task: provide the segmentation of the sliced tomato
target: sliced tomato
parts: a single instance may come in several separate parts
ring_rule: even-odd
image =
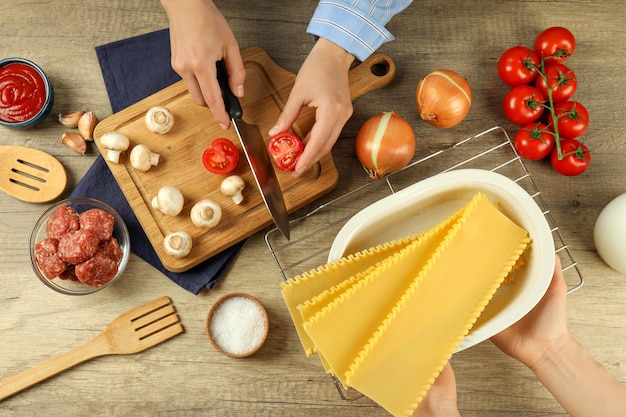
[[[202,156],[202,161],[206,169],[215,174],[226,174],[234,170],[238,163],[239,159],[239,153],[237,147],[228,138],[218,138],[211,143],[210,147],[205,150]]]
[[[302,142],[298,136],[290,132],[284,132],[276,135],[271,138],[268,144],[268,151],[274,160],[276,165],[280,170],[287,171],[294,171],[298,157],[301,155],[304,149]]]

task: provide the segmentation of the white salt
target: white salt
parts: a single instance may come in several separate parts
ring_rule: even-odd
[[[217,306],[213,313],[210,324],[210,331],[214,341],[221,349],[229,353],[238,355],[247,353],[253,350],[262,342],[265,332],[265,323],[263,313],[260,307],[250,299],[242,296],[236,296],[226,299]]]

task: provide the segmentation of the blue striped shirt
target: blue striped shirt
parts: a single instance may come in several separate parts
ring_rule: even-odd
[[[345,49],[361,61],[365,59],[385,43],[394,40],[393,36],[385,27],[391,18],[406,8],[413,0],[321,0],[316,9],[307,28],[307,33],[317,37],[322,37],[329,40]]]

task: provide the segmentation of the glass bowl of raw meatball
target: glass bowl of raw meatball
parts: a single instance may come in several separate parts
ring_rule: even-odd
[[[30,236],[30,258],[33,270],[40,281],[53,290],[66,295],[82,295],[91,294],[108,287],[117,281],[123,273],[130,254],[130,240],[127,228],[123,220],[117,212],[107,204],[91,198],[70,198],[58,202],[50,207],[43,213],[34,226]]]

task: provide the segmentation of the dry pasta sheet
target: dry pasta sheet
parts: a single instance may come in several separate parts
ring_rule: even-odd
[[[410,416],[499,287],[516,266],[519,258],[530,243],[529,233],[509,219],[483,193],[478,193],[462,208],[428,231],[347,255],[338,260],[297,276],[281,284],[283,296],[306,355],[318,355],[326,371],[337,378],[345,388],[354,388],[375,401],[395,416]]]

